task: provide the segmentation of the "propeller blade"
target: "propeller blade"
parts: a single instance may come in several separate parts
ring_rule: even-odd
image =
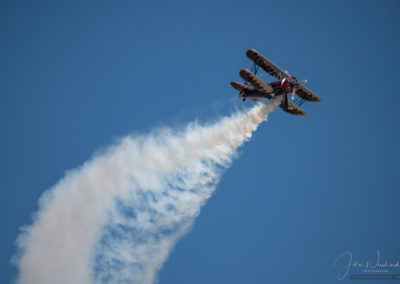
[[[292,102],[294,100],[295,96],[296,87],[294,85],[291,97]]]

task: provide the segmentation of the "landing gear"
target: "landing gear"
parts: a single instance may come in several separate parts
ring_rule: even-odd
[[[288,109],[288,101],[287,94],[284,95],[284,100],[286,109]]]
[[[244,102],[246,99],[247,98],[243,98],[242,101]]]

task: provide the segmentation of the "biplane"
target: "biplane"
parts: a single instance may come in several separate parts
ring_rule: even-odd
[[[304,115],[306,114],[300,107],[305,101],[316,102],[322,101],[317,95],[301,84],[308,82],[305,80],[299,81],[293,76],[289,75],[289,73],[281,69],[254,49],[250,49],[245,52],[247,56],[253,63],[251,70],[245,69],[241,69],[239,72],[240,77],[246,82],[244,84],[237,82],[231,82],[231,86],[240,92],[239,97],[244,101],[248,98],[255,101],[260,101],[262,98],[271,99],[281,96],[282,98],[280,105],[279,105],[284,111],[294,115]],[[279,80],[268,84],[256,76],[259,69],[260,66],[265,72]],[[292,93],[291,97],[292,103],[288,99],[288,94]],[[295,100],[295,95],[297,96]]]

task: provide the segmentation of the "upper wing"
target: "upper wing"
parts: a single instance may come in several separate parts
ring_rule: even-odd
[[[256,64],[258,65],[269,74],[279,79],[280,80],[290,77],[290,75],[289,75],[277,66],[254,49],[250,49],[246,51],[246,53],[247,57]]]
[[[289,101],[288,102],[288,107],[287,109],[284,100],[282,100],[281,105],[280,103],[279,107],[286,112],[290,113],[294,115],[306,115],[306,113],[301,109],[300,108]]]
[[[241,69],[239,73],[242,79],[249,83],[258,90],[266,93],[270,93],[273,92],[273,88],[265,83],[251,72],[247,69]]]
[[[314,102],[318,102],[321,101],[320,97],[319,97],[314,93],[310,90],[304,86],[303,85],[299,85],[295,90],[297,95],[305,100]]]

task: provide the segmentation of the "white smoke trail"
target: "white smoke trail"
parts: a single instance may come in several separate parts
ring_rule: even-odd
[[[211,195],[214,190],[223,169],[229,166],[238,146],[251,137],[252,133],[267,116],[281,101],[273,101],[268,103],[259,104],[249,110],[222,119],[213,125],[203,126],[191,123],[184,131],[175,132],[170,129],[164,129],[152,134],[140,137],[127,137],[104,153],[95,157],[81,167],[70,172],[52,188],[44,193],[39,202],[39,210],[36,214],[32,225],[24,228],[17,240],[18,253],[13,262],[18,266],[19,272],[16,282],[20,284],[57,284],[120,283],[152,283],[156,281],[156,274],[166,260],[177,241],[189,230],[201,207]]]

